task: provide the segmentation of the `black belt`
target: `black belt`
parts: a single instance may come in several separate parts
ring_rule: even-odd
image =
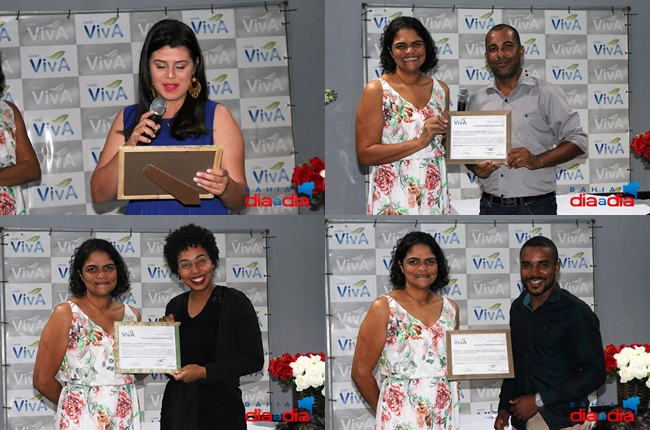
[[[542,199],[555,196],[555,192],[551,192],[546,194],[537,196],[521,197],[514,197],[508,198],[496,196],[483,191],[482,198],[488,199],[491,203],[495,203],[504,206],[512,207],[534,202]]]

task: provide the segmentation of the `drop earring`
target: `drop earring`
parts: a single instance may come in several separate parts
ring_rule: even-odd
[[[150,88],[151,94],[154,99],[158,96],[153,84],[152,82],[150,85]]]
[[[202,87],[200,82],[197,80],[195,76],[193,76],[191,82],[190,88],[188,90],[189,94],[195,99],[198,97],[201,92]]]

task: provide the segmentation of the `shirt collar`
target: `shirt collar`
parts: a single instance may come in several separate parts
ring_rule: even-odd
[[[522,72],[519,77],[515,90],[521,85],[531,85],[531,86],[535,85],[534,78],[528,74],[528,71],[522,67]],[[486,89],[496,92],[500,93],[500,90],[497,88],[495,79],[493,77]]]
[[[552,302],[550,303],[557,302],[560,298],[561,292],[561,288],[557,282],[555,286],[555,287],[551,294],[542,305],[547,302]],[[530,304],[530,294],[526,289],[525,295],[523,299],[523,304],[530,309],[533,310]]]

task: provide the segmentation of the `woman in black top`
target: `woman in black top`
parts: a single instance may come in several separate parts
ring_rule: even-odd
[[[161,415],[161,430],[198,430],[215,429],[246,430],[245,410],[239,385],[239,377],[261,370],[264,361],[260,327],[254,307],[248,298],[240,291],[223,286],[216,286],[212,279],[217,264],[219,251],[213,234],[205,228],[190,224],[178,229],[167,236],[163,254],[171,272],[179,276],[191,290],[172,299],[166,307],[166,316],[159,321],[180,322],[181,369],[171,374],[164,393]]]

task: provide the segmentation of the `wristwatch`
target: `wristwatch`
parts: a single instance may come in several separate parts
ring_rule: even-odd
[[[541,409],[542,408],[544,407],[544,404],[541,397],[540,393],[539,392],[535,394],[535,398],[534,402],[537,407]]]

